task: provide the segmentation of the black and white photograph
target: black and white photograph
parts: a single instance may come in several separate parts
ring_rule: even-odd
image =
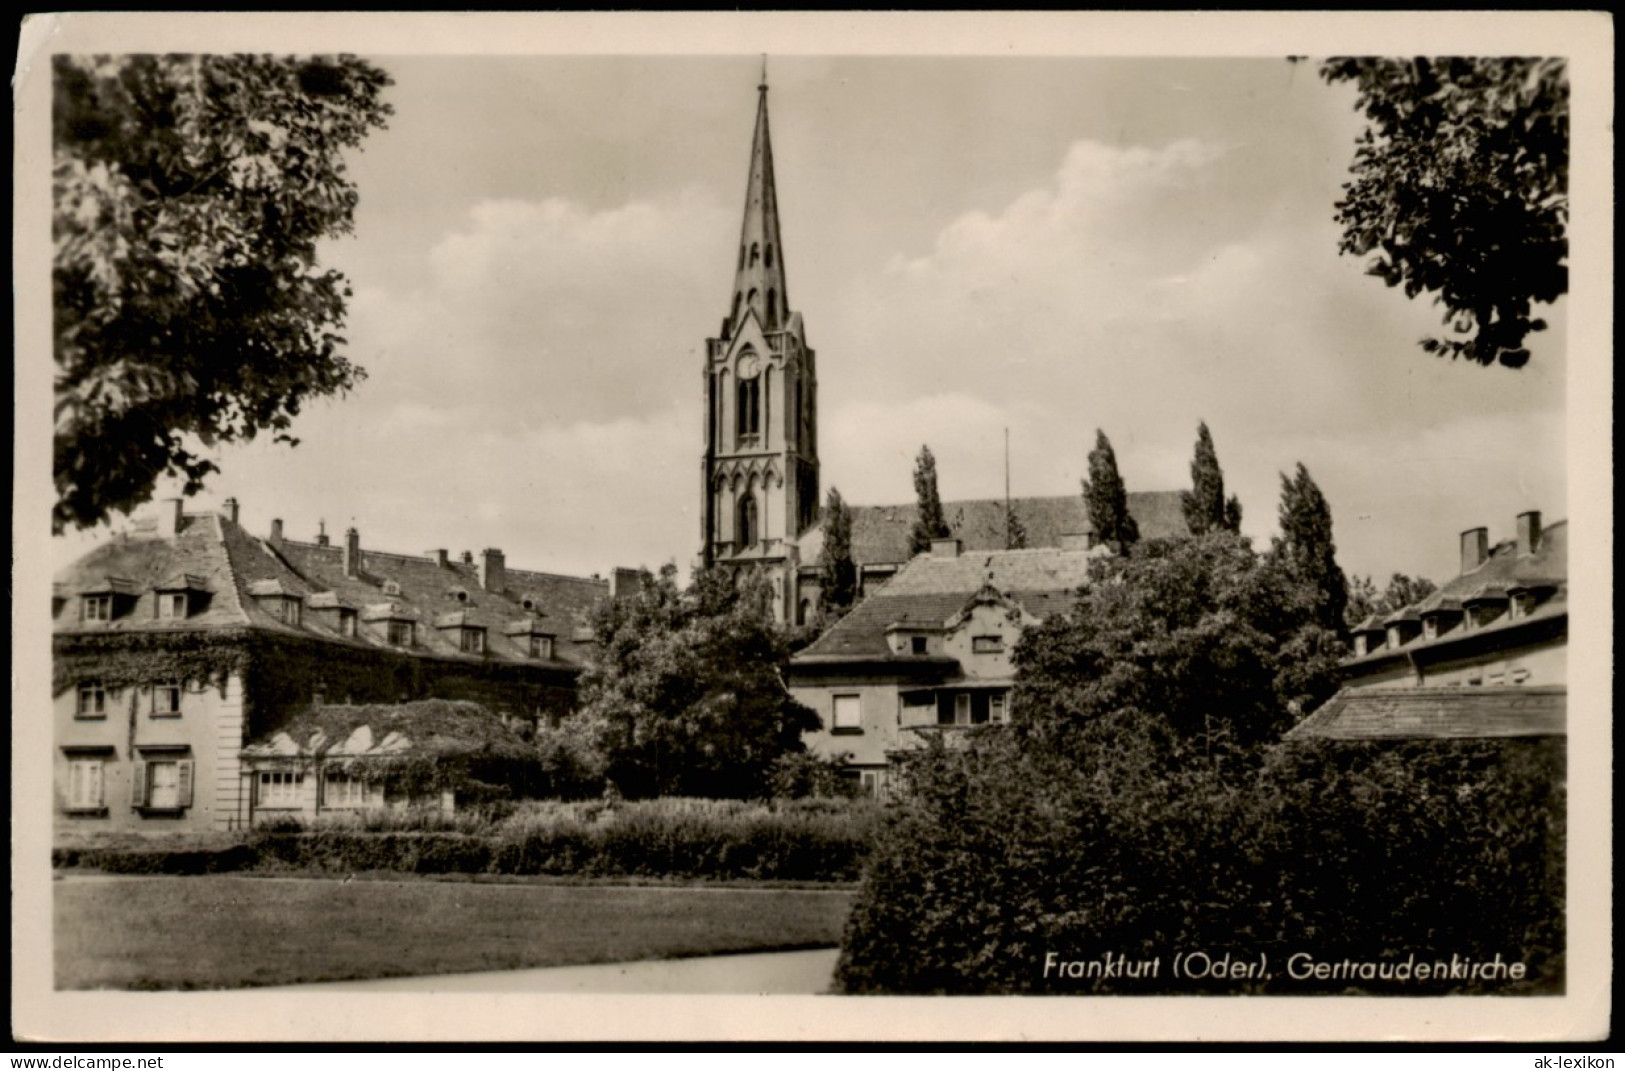
[[[1578,1041],[1607,1034],[1611,980],[1612,30],[1606,13],[1386,14],[53,15],[25,20],[17,70],[13,680],[13,1018],[16,1037],[48,1042],[709,1040]]]

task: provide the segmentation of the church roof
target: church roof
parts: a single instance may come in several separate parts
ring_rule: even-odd
[[[854,560],[860,565],[906,562],[909,558],[909,535],[918,512],[916,504],[891,506],[849,506],[853,516],[852,537]],[[1093,531],[1083,497],[1079,494],[1011,499],[1011,508],[1026,530],[1029,548],[1058,548],[1062,535],[1086,535]],[[953,533],[967,552],[1005,549],[1004,501],[997,499],[955,501],[944,504],[944,514]],[[1177,537],[1187,534],[1179,491],[1128,492],[1128,508],[1144,539]],[[815,563],[822,550],[822,525],[805,532],[799,541],[802,563]]]
[[[765,81],[759,87],[759,101],[748,176],[732,305],[724,324],[723,337],[732,337],[746,318],[754,312],[766,330],[777,330],[790,319],[768,117],[767,89]]]

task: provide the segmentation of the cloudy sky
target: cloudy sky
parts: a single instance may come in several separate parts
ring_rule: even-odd
[[[1421,353],[1416,340],[1438,327],[1438,311],[1366,276],[1362,262],[1338,254],[1333,212],[1360,124],[1351,92],[1283,59],[774,55],[769,61],[770,109],[789,296],[819,357],[822,480],[859,504],[910,502],[912,460],[923,442],[935,452],[945,499],[1003,495],[1005,428],[1015,495],[1077,494],[1097,426],[1109,434],[1131,491],[1184,488],[1198,420],[1210,424],[1229,489],[1241,495],[1245,532],[1264,542],[1275,529],[1280,472],[1304,461],[1330,500],[1342,564],[1353,573],[1453,575],[1456,533],[1482,523],[1503,538],[1522,508],[1565,517],[1566,298],[1522,371],[1452,365]],[[394,118],[350,163],[361,197],[354,236],[329,244],[324,257],[353,281],[347,352],[369,375],[347,398],[311,405],[295,429],[302,445],[232,447],[199,507],[235,494],[254,532],[280,517],[293,538],[358,527],[364,546],[404,552],[501,546],[514,566],[582,573],[695,558],[701,438],[701,353],[728,306],[761,61],[755,56],[500,57],[371,55],[393,78]]]

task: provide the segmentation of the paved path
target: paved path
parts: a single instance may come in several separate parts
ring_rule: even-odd
[[[266,988],[273,991],[378,992],[625,993],[714,994],[821,994],[829,991],[838,954],[837,949],[711,956],[683,959],[350,981]]]

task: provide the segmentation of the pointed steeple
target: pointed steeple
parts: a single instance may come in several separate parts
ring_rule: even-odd
[[[734,291],[727,321],[730,335],[736,330],[749,310],[754,308],[765,330],[779,330],[788,318],[788,303],[780,235],[768,116],[766,74],[764,58],[763,80],[759,87],[759,102],[752,149]]]

